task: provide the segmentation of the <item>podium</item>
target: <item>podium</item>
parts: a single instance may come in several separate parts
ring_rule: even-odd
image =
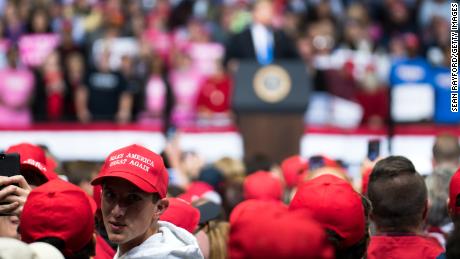
[[[264,155],[273,162],[279,163],[288,156],[299,154],[300,150],[300,142],[304,128],[304,114],[307,108],[311,85],[306,66],[303,62],[295,60],[280,60],[264,67],[253,61],[240,60],[234,75],[234,89],[232,101],[232,107],[236,114],[236,123],[243,139],[245,160],[250,159],[258,155]]]

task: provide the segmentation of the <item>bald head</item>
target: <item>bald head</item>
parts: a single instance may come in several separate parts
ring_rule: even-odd
[[[447,134],[442,134],[437,136],[435,142],[433,146],[433,158],[434,166],[439,166],[443,164],[447,164],[451,165],[456,168],[460,165],[460,147],[459,140],[457,136],[445,133]]]

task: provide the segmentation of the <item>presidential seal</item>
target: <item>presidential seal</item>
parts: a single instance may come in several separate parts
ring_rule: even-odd
[[[270,103],[277,103],[282,101],[287,97],[291,90],[291,80],[286,70],[280,66],[276,65],[269,65],[258,70],[254,76],[253,85],[256,96],[265,102]]]

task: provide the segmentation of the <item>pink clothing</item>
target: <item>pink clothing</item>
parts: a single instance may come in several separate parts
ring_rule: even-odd
[[[159,54],[162,58],[166,60],[169,56],[172,46],[172,41],[171,36],[168,32],[164,32],[157,30],[153,29],[149,29],[144,33],[144,37],[150,44],[154,51]]]
[[[145,92],[145,108],[142,112],[139,117],[139,122],[143,124],[156,124],[160,123],[162,116],[164,112],[166,101],[166,84],[160,76],[156,75],[152,75],[149,80],[146,87]]]
[[[203,75],[207,75],[207,76],[211,75],[215,73],[217,69],[217,62],[223,58],[224,48],[221,44],[217,43],[190,43],[188,48],[188,52],[191,58],[193,63],[193,67],[200,71]]]
[[[162,114],[164,110],[165,105],[166,91],[166,87],[165,83],[161,77],[159,76],[152,76],[148,82],[146,89],[146,109],[149,113],[158,114]]]
[[[24,126],[30,124],[32,120],[29,105],[29,101],[32,95],[34,88],[34,78],[32,73],[27,70],[4,69],[0,71],[0,126]]]
[[[60,40],[59,35],[51,33],[45,34],[35,34],[23,35],[19,40],[19,48],[21,60],[23,64],[34,67],[39,66],[44,62],[47,57],[51,54],[58,45]]]
[[[202,79],[202,75],[197,71],[193,69],[189,69],[187,70],[175,70],[171,72],[170,77],[171,86],[174,93],[175,99],[175,106],[173,110],[172,117],[173,122],[178,126],[182,126],[191,124],[196,117],[196,103],[199,92]]]

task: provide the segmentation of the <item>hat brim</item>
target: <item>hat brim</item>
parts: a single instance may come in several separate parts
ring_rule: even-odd
[[[48,181],[50,180],[47,174],[41,170],[37,167],[33,165],[26,163],[21,163],[20,165],[20,169],[21,171],[24,170],[34,171],[35,172],[46,179],[46,181]]]
[[[143,191],[147,193],[159,193],[159,191],[150,183],[143,178],[135,174],[123,171],[112,171],[114,172],[103,173],[99,176],[98,176],[90,183],[93,185],[101,185],[106,179],[111,178],[121,178],[128,181]]]
[[[200,217],[199,224],[201,225],[215,219],[218,219],[221,214],[221,209],[220,205],[210,201],[209,201],[194,207],[196,207],[200,212]]]

